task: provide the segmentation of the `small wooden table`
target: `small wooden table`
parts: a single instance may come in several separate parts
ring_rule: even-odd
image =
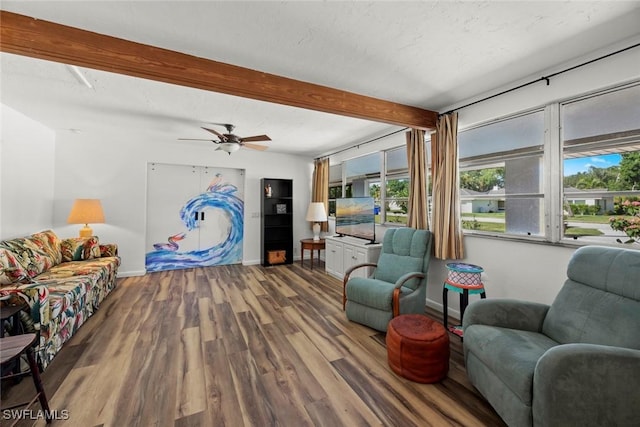
[[[23,304],[8,306],[0,307],[0,337],[4,337],[5,332],[4,325],[5,320],[9,320],[11,324],[11,335],[17,335],[23,332],[22,327],[19,316],[20,311],[27,307],[24,302]]]
[[[301,267],[304,263],[304,250],[311,250],[311,269],[313,269],[313,259],[314,261],[313,252],[316,249],[318,254],[318,259],[320,262],[320,250],[325,250],[325,239],[314,240],[311,238],[307,239],[303,239],[299,242],[301,242]]]

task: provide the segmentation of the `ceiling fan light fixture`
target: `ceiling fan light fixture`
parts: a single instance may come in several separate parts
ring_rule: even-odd
[[[240,144],[231,142],[223,142],[219,144],[219,148],[224,151],[230,154],[233,152],[238,151],[240,148]]]

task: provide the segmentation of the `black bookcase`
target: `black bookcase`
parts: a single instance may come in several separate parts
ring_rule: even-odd
[[[283,264],[291,264],[293,260],[293,215],[292,211],[293,191],[293,182],[289,179],[278,179],[262,178],[261,183],[261,235],[262,249],[261,262],[263,266],[269,266]]]

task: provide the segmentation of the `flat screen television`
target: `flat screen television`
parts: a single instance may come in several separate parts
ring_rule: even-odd
[[[335,231],[338,236],[350,236],[368,240],[373,244],[375,241],[375,206],[373,197],[355,197],[353,198],[342,198],[336,199],[336,222]]]

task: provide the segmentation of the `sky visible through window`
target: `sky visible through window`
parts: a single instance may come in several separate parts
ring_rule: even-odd
[[[620,164],[621,156],[618,154],[610,154],[606,155],[602,155],[579,158],[564,159],[564,177],[577,174],[579,172],[587,172],[591,166],[598,168],[607,168],[612,166],[616,166]]]

